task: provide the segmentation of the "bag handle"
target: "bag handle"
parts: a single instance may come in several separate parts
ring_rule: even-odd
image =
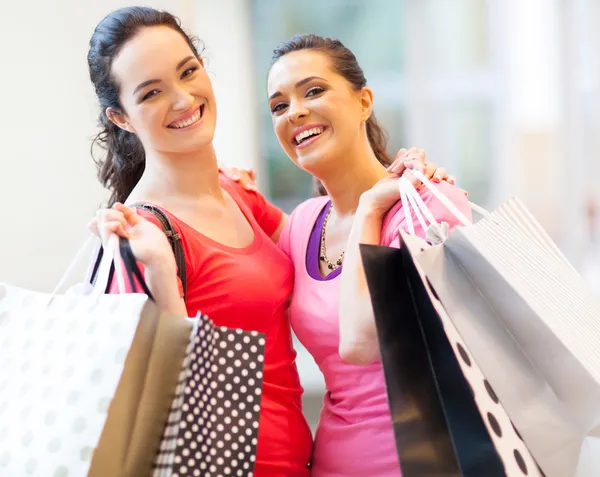
[[[151,204],[145,203],[133,203],[128,206],[147,211],[157,219],[172,248],[175,257],[177,268],[177,273],[182,285],[184,302],[187,296],[186,263],[181,237],[163,210]],[[90,276],[90,283],[94,284],[99,276],[99,267],[102,260],[103,250],[101,245],[98,254]],[[105,293],[108,293],[111,282],[115,271],[113,262],[110,270]],[[143,280],[138,280],[143,289],[142,285]]]
[[[420,171],[411,169],[410,172],[414,174],[434,195],[441,202],[465,225],[471,225],[471,223],[449,199]],[[491,215],[489,211],[473,202],[469,201],[469,205],[472,210],[484,217]]]
[[[103,254],[100,255],[96,262],[95,267],[96,276],[95,285],[90,295],[96,299],[105,291],[112,269],[112,265],[115,258],[118,258],[119,252],[119,243],[117,235],[110,237],[107,247],[108,252],[104,261],[102,258]],[[56,296],[63,287],[66,282],[72,275],[75,268],[80,262],[82,258],[92,243],[98,239],[95,235],[91,235],[84,243],[75,256],[69,265],[51,294],[47,304],[50,305]],[[122,294],[125,290],[125,283],[122,270],[117,270],[117,281],[118,289]]]
[[[426,217],[428,223],[439,232],[440,230],[440,226],[431,212],[425,204],[419,194],[414,187],[406,177],[402,177],[399,185],[403,199],[406,204],[406,208],[403,203],[403,208],[407,225],[410,233],[414,235],[414,226],[411,211],[411,206],[421,226],[423,231],[427,231],[428,227],[425,219]]]
[[[407,205],[404,211],[407,222],[408,232],[414,235],[414,226],[411,215],[408,209],[411,205],[419,220],[420,212],[426,216],[432,227],[440,231],[440,225],[422,199],[419,193],[407,177],[403,176],[399,180],[399,186],[401,197],[407,196]],[[422,183],[465,227],[473,224],[424,174],[420,171],[411,169],[409,172],[422,182]],[[475,212],[485,217],[491,214],[482,207],[472,202],[469,202],[471,209]],[[427,229],[423,222],[419,221],[425,232]],[[404,208],[404,199],[403,203]]]
[[[139,267],[136,259],[131,248],[129,240],[120,237],[119,244],[120,255],[126,269],[131,286],[133,290],[136,278],[145,294],[153,301],[155,301],[153,296],[147,284]]]

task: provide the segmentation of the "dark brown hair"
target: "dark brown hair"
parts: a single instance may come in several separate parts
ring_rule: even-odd
[[[293,52],[305,50],[314,50],[324,53],[330,58],[334,71],[345,78],[353,87],[357,91],[364,87],[367,83],[362,69],[353,53],[338,40],[319,36],[314,34],[302,34],[294,36],[290,39],[283,42],[274,50],[271,65],[284,56]],[[371,147],[378,161],[386,167],[392,163],[392,158],[387,152],[387,134],[372,113],[366,123],[367,136]],[[315,194],[320,195],[328,194],[318,179],[314,178],[314,185]]]
[[[89,42],[88,63],[90,77],[95,89],[100,105],[99,123],[101,130],[92,143],[92,158],[94,146],[98,146],[105,151],[104,157],[95,160],[98,168],[98,176],[102,184],[111,190],[109,206],[117,202],[124,202],[140,179],[145,169],[145,151],[137,136],[118,127],[107,118],[105,112],[108,107],[124,112],[119,100],[120,88],[111,71],[113,61],[125,44],[145,27],[164,26],[171,28],[181,34],[195,55],[199,57],[196,39],[186,34],[181,27],[179,19],[167,12],[144,7],[126,7],[109,13],[97,26]]]

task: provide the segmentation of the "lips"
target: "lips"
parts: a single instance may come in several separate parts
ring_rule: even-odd
[[[183,115],[178,119],[174,121],[167,126],[168,128],[177,129],[184,129],[196,123],[203,117],[203,114],[205,107],[204,103],[198,107],[198,108]]]
[[[291,141],[295,146],[300,147],[305,144],[312,142],[324,132],[328,127],[321,124],[310,124],[301,127],[295,128],[291,137]]]

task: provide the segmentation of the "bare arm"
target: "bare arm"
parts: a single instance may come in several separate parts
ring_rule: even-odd
[[[356,213],[346,249],[343,271],[341,277],[341,286],[339,312],[340,330],[340,338],[339,353],[343,360],[356,365],[367,365],[379,359],[379,349],[372,305],[360,254],[359,244],[371,244],[378,245],[380,242],[383,214],[361,201]]]
[[[347,362],[357,365],[367,365],[379,359],[379,349],[373,309],[360,254],[359,244],[379,245],[381,241],[381,231],[383,218],[393,205],[400,200],[398,185],[398,179],[405,171],[407,167],[419,169],[431,180],[439,182],[447,179],[454,183],[454,178],[447,177],[445,169],[438,169],[435,164],[426,162],[424,151],[414,148],[407,150],[400,150],[394,163],[388,170],[392,175],[380,181],[371,189],[362,194],[347,244],[341,280],[340,301],[339,310],[340,336],[339,355]],[[413,185],[418,186],[419,182],[413,179]]]
[[[148,266],[145,270],[145,278],[148,286],[153,295],[159,309],[175,316],[187,316],[187,311],[185,303],[180,293],[177,277],[177,268],[168,263],[164,263],[157,266]]]

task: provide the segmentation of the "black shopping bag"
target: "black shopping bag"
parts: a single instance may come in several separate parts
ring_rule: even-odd
[[[540,474],[523,442],[519,438],[498,400],[454,330],[450,341],[448,332],[451,322],[442,322],[443,309],[427,279],[419,272],[407,247],[399,249],[361,244],[362,259],[372,301],[398,454],[404,477],[502,477]],[[469,371],[467,380],[465,370]]]

